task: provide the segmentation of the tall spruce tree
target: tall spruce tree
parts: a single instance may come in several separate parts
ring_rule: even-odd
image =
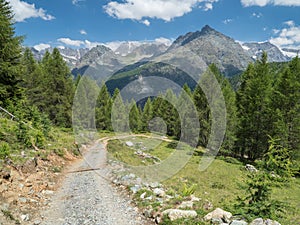
[[[268,136],[270,133],[271,128],[270,103],[271,83],[270,79],[271,75],[267,61],[267,54],[264,53],[261,59],[256,61],[255,64],[250,64],[242,76],[242,82],[241,87],[237,93],[237,103],[239,123],[237,134],[237,138],[238,138],[236,146],[237,153],[242,157],[247,157],[252,160],[254,160],[262,157],[268,148]]]
[[[102,84],[99,95],[98,96],[96,106],[96,125],[97,129],[102,130],[112,131],[111,122],[111,114],[112,100],[107,88],[105,84],[103,82]]]
[[[21,66],[20,62],[21,52],[21,43],[23,38],[15,35],[13,19],[13,13],[11,8],[8,2],[4,0],[0,0],[0,104],[3,108],[13,104],[11,103],[22,98],[22,88],[20,87],[21,77]]]
[[[280,139],[283,147],[291,150],[294,158],[297,157],[298,159],[300,155],[299,150],[300,152],[300,101],[300,59],[297,57],[295,57],[284,70],[280,75],[273,94],[272,95],[272,107],[274,122],[274,132],[273,136]]]
[[[43,73],[45,73],[44,88],[44,95],[42,101],[43,102],[42,111],[47,113],[50,119],[55,125],[67,127],[71,127],[71,117],[72,105],[74,93],[74,85],[72,76],[70,71],[68,67],[60,54],[59,50],[55,47],[52,54],[46,53],[42,60]]]

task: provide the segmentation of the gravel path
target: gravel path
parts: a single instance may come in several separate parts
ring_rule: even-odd
[[[84,159],[72,166],[65,178],[61,188],[55,193],[48,209],[42,213],[43,218],[42,225],[112,225],[151,224],[136,210],[138,209],[130,204],[130,199],[122,195],[114,188],[106,178],[109,173],[108,169],[106,167],[106,152],[102,144],[97,143],[86,152]],[[96,169],[98,170],[86,171],[89,169]],[[81,172],[73,172],[75,171],[83,171]]]

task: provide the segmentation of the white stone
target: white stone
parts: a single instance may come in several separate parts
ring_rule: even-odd
[[[172,221],[182,218],[192,218],[197,217],[197,212],[193,210],[186,210],[172,209],[168,209],[162,212],[163,215],[168,215],[169,219]]]

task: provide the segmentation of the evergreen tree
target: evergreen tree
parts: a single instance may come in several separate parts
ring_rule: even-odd
[[[294,159],[300,156],[299,152],[300,150],[300,89],[300,59],[296,56],[289,64],[280,75],[273,94],[272,97],[272,107],[274,122],[274,135],[276,138],[280,138],[283,147],[292,150]]]
[[[151,131],[149,129],[149,123],[153,118],[153,109],[152,102],[150,98],[148,98],[144,107],[142,115],[142,131],[147,132]]]
[[[129,116],[130,130],[135,133],[137,133],[141,131],[141,117],[140,112],[135,101],[133,99],[130,104],[130,112]]]
[[[55,48],[52,53],[46,53],[42,60],[42,64],[43,70],[45,74],[45,87],[44,95],[42,101],[43,102],[42,111],[47,113],[50,119],[55,125],[69,127],[71,126],[71,115],[72,105],[74,93],[74,85],[73,81],[72,76],[68,67],[60,54],[59,49]]]
[[[96,100],[99,92],[99,88],[95,81],[90,78],[87,76],[83,76],[78,83],[73,103],[73,124],[82,128],[89,129],[89,128],[94,129],[95,123],[95,112],[94,110],[96,106]]]
[[[222,93],[223,94],[226,106],[226,131],[224,139],[220,153],[228,155],[227,154],[231,155],[233,152],[235,144],[236,138],[237,121],[237,117],[236,98],[235,93],[227,78],[222,75],[219,70],[214,63],[209,66],[210,71],[214,74],[221,87]]]
[[[102,130],[112,131],[111,122],[111,114],[112,100],[107,88],[105,84],[103,83],[101,87],[100,92],[97,99],[96,108],[96,125],[97,129]]]
[[[268,66],[266,53],[264,53],[261,59],[254,64],[250,64],[242,77],[242,82],[241,87],[237,94],[237,103],[239,123],[237,134],[237,138],[238,138],[236,146],[237,153],[242,157],[246,156],[253,160],[261,158],[268,149],[268,136],[272,129],[270,125],[272,125],[270,113],[270,99],[271,87],[269,66]]]
[[[21,66],[20,62],[21,54],[21,47],[22,37],[15,36],[15,33],[13,25],[13,13],[11,8],[8,2],[4,0],[0,0],[0,63],[0,105],[3,107],[7,107],[13,103],[11,102],[18,100],[22,98],[22,88],[20,87],[21,77]]]
[[[125,132],[129,130],[129,116],[126,112],[126,107],[123,101],[122,97],[118,88],[116,88],[114,94],[112,98],[113,100],[113,105],[111,111],[111,117],[112,127],[115,132]]]
[[[198,112],[199,124],[200,131],[199,136],[199,141],[198,145],[203,146],[207,146],[210,132],[211,124],[210,118],[211,120],[210,110],[207,99],[200,85],[201,84],[198,84],[195,89],[193,93],[193,100],[196,108]]]

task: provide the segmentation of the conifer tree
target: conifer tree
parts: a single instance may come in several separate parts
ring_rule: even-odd
[[[242,82],[241,87],[237,94],[237,102],[239,123],[239,127],[237,133],[237,152],[242,157],[246,156],[253,160],[261,158],[268,149],[268,136],[271,131],[270,100],[271,87],[269,66],[267,62],[267,56],[265,52],[261,59],[254,64],[250,64],[242,77]]]
[[[140,112],[135,101],[133,99],[130,104],[130,113],[129,115],[130,129],[132,132],[137,133],[141,131],[141,117]]]
[[[3,107],[7,107],[12,104],[13,101],[18,100],[22,98],[22,88],[20,87],[21,77],[21,66],[20,62],[21,54],[21,43],[23,38],[15,35],[13,19],[13,13],[11,8],[8,2],[4,0],[0,0],[0,105]]]
[[[99,95],[98,96],[96,106],[96,125],[97,129],[102,130],[112,131],[111,122],[111,112],[112,100],[107,88],[105,84],[103,83],[102,83]]]
[[[148,98],[144,107],[142,115],[142,131],[147,132],[149,132],[149,123],[153,117],[153,109],[152,102],[150,98]]]
[[[299,152],[300,150],[300,88],[300,59],[297,57],[295,57],[284,70],[279,76],[277,84],[275,85],[275,89],[272,95],[272,107],[274,122],[274,136],[280,139],[283,147],[291,150],[294,158],[300,156]]]

